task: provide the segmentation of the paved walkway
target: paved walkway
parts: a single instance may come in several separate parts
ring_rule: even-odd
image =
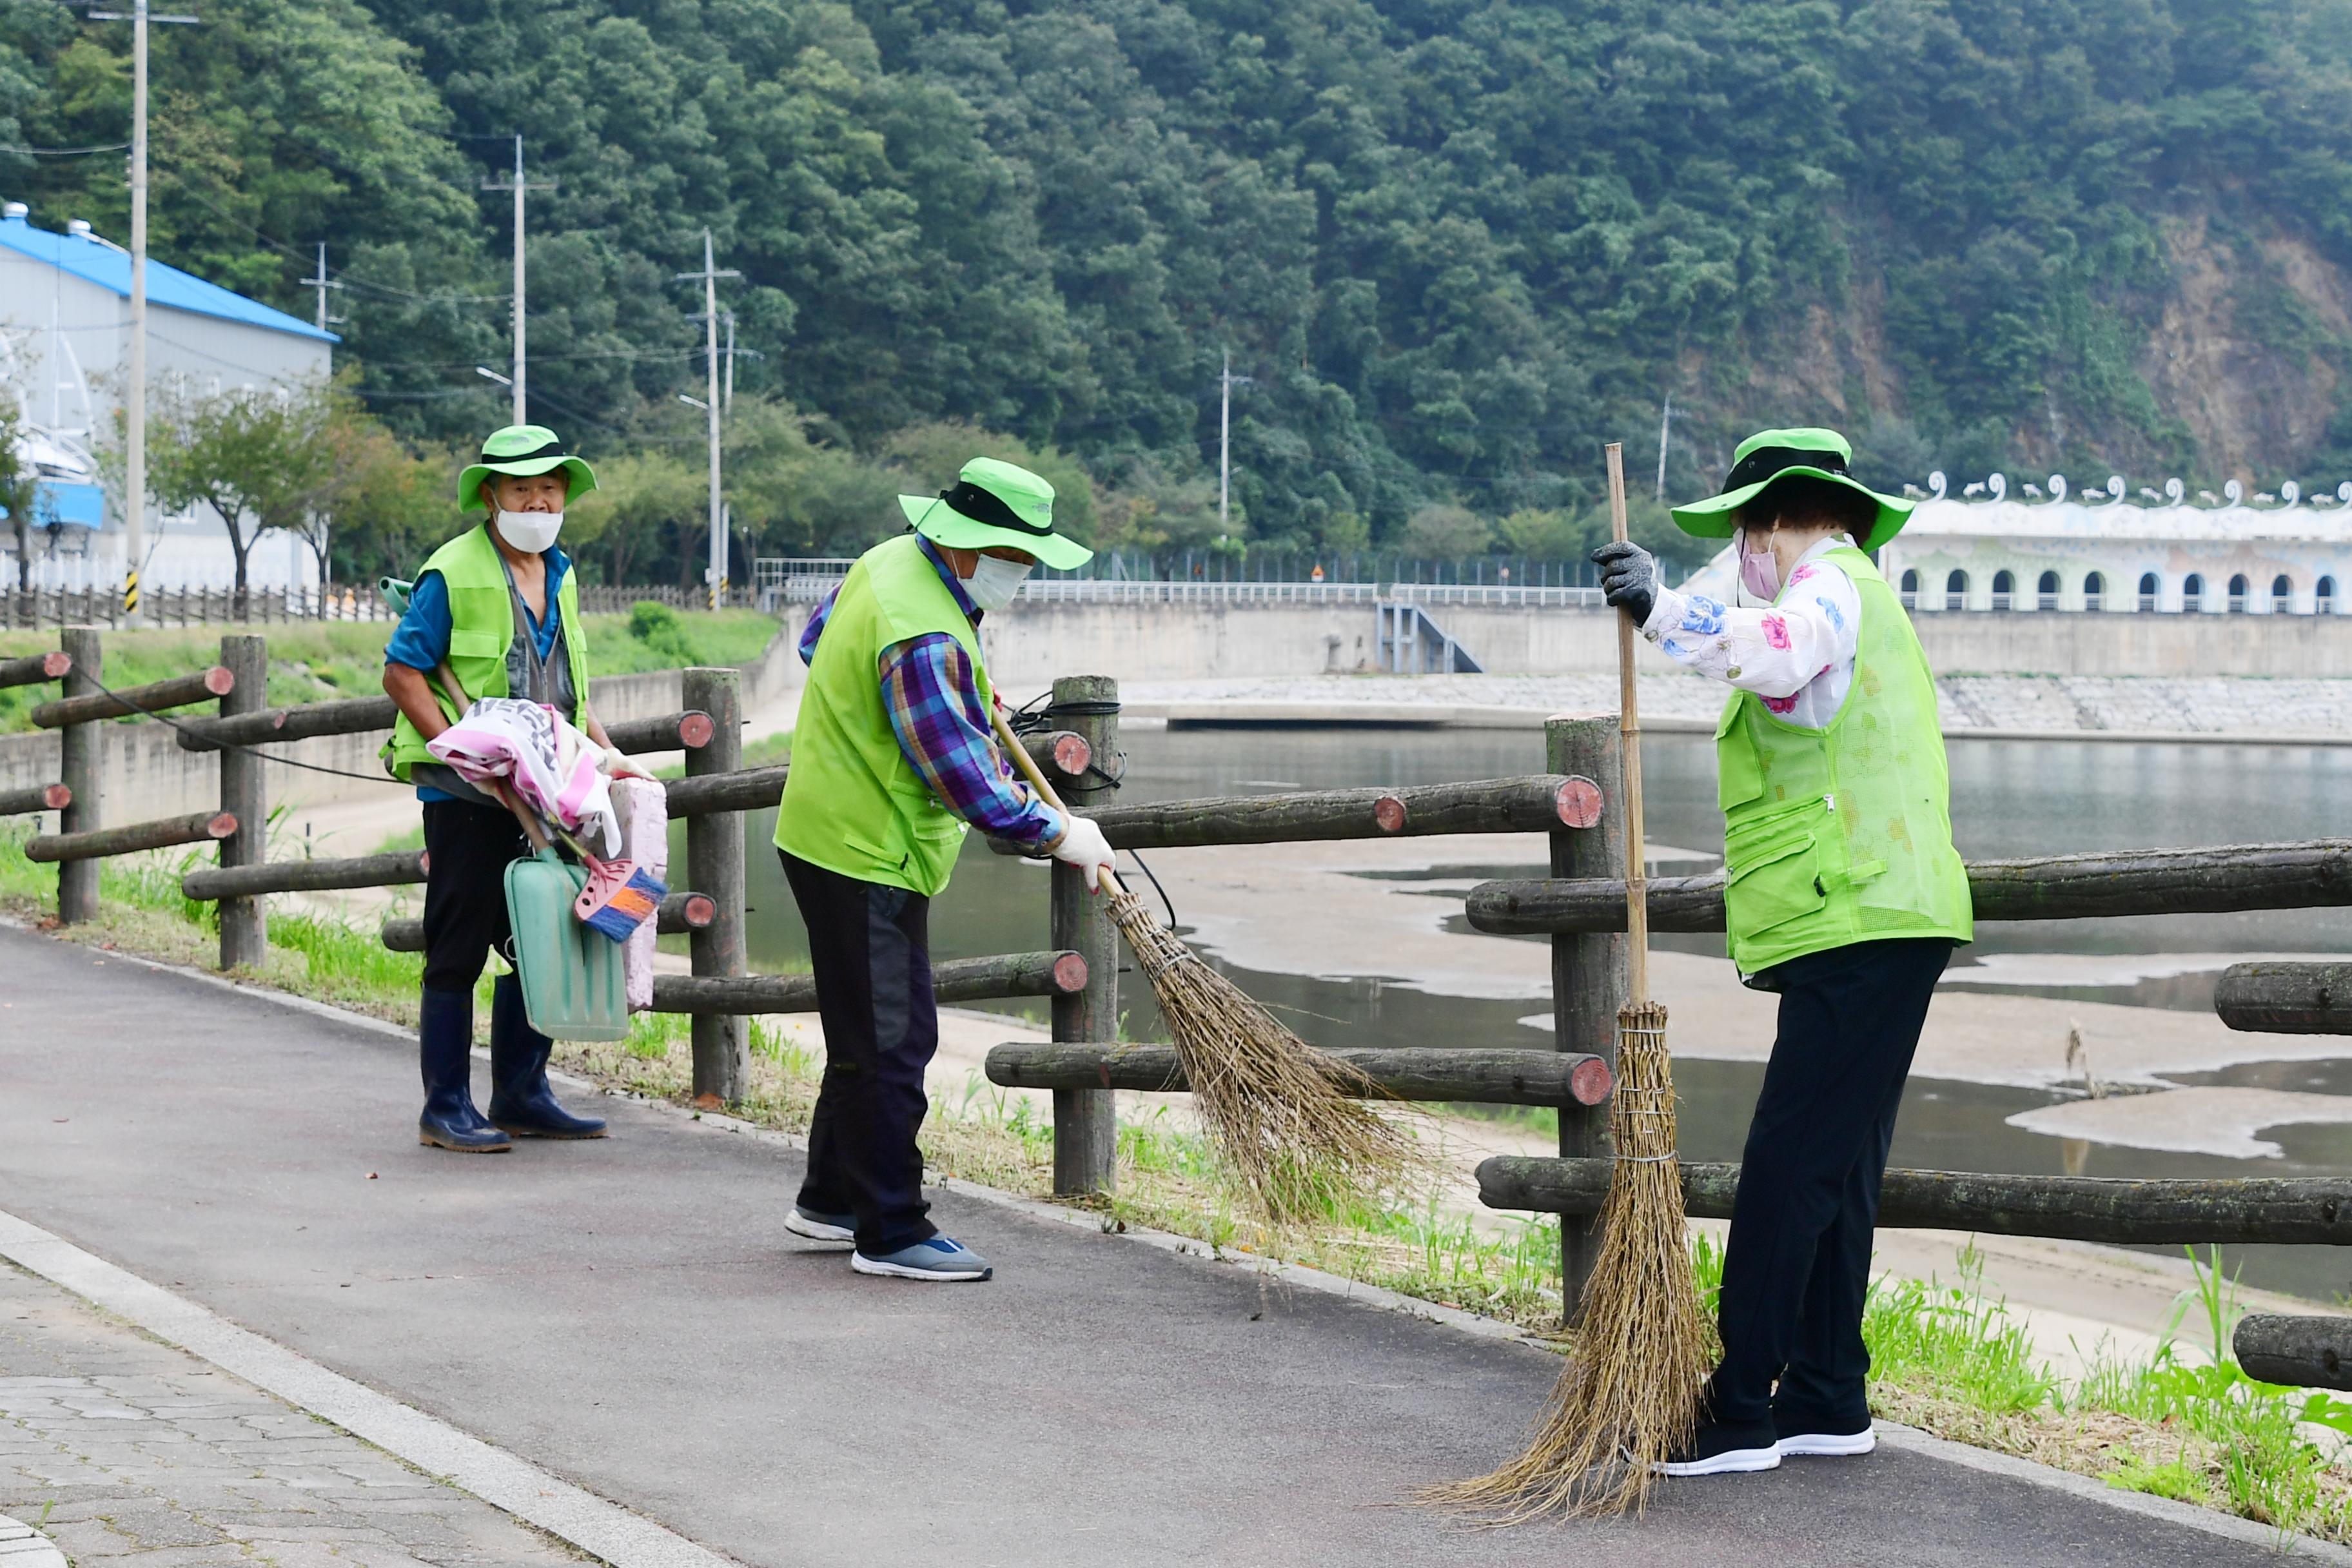
[[[1913,1447],[1668,1490],[1646,1520],[1478,1532],[1397,1502],[1422,1483],[1475,1472],[1507,1454],[1558,1370],[1543,1352],[1304,1289],[1267,1291],[1249,1274],[947,1193],[939,1217],[1000,1265],[995,1283],[951,1289],[862,1279],[780,1228],[801,1163],[782,1141],[719,1131],[658,1109],[607,1100],[614,1138],[466,1160],[415,1146],[414,1051],[384,1033],[8,929],[0,933],[0,1208],[342,1373],[749,1564],[1005,1563],[1672,1564],[1742,1560],[1777,1563],[2223,1565],[2273,1561],[2263,1542],[2187,1528],[2178,1516]]]
[[[81,1565],[100,1562],[126,1568],[230,1568],[268,1562],[282,1568],[412,1568],[415,1564],[495,1564],[550,1568],[577,1561],[573,1554],[478,1500],[442,1483],[217,1369],[103,1316],[61,1288],[0,1265],[0,1512],[39,1530]],[[31,1568],[30,1556],[0,1523],[0,1565]]]

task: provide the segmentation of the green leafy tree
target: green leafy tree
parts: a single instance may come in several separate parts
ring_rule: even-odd
[[[152,497],[168,511],[182,511],[202,502],[223,522],[235,559],[235,588],[241,601],[247,590],[249,552],[261,533],[276,528],[310,539],[338,475],[331,389],[323,385],[241,387],[205,394],[182,379],[160,382],[151,397],[147,480]],[[312,543],[324,558],[328,532]]]
[[[1486,552],[1493,537],[1488,524],[1465,507],[1448,504],[1434,504],[1419,509],[1412,516],[1399,542],[1408,554],[1434,561],[1458,561]]]
[[[14,536],[18,590],[29,589],[32,531],[37,525],[35,514],[37,490],[37,472],[26,447],[26,426],[22,403],[12,388],[0,384],[0,510],[8,517]]]

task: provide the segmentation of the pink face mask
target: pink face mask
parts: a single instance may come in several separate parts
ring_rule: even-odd
[[[1768,547],[1760,551],[1749,551],[1748,536],[1743,531],[1738,543],[1741,583],[1750,592],[1768,603],[1776,600],[1781,586],[1780,570],[1777,558]]]

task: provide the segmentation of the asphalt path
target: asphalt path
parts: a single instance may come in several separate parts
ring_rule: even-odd
[[[1650,1563],[2225,1565],[2275,1562],[2274,1553],[2036,1482],[1902,1450],[1668,1488],[1644,1520],[1481,1531],[1402,1502],[1421,1484],[1478,1472],[1508,1455],[1558,1372],[1549,1354],[1307,1289],[1268,1289],[1246,1269],[1181,1257],[947,1192],[936,1217],[998,1265],[991,1284],[937,1288],[853,1276],[843,1254],[811,1252],[781,1227],[801,1162],[781,1141],[718,1132],[655,1108],[605,1100],[613,1138],[469,1159],[416,1146],[415,1052],[382,1033],[21,931],[0,929],[0,1206],[233,1321],[751,1564],[1610,1564]]]

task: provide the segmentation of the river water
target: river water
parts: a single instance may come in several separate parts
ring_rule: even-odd
[[[2342,837],[2352,829],[2352,749],[1956,740],[1950,749],[1956,839],[1969,858]],[[1987,925],[1956,960],[1946,984],[2155,1007],[2210,1009],[2213,972],[2234,954],[2352,953],[2352,909]],[[1122,799],[1158,800],[1303,788],[1428,784],[1541,772],[1541,741],[1528,731],[1331,729],[1132,731]],[[1309,1040],[1327,1044],[1549,1043],[1519,1022],[1541,1003],[1443,995],[1417,987],[1413,974],[1335,980],[1253,971],[1245,950],[1214,954],[1220,965]],[[1892,1163],[1921,1168],[2059,1173],[2066,1157],[2059,1140],[2005,1125],[2005,1118],[2061,1098],[2042,1091],[1915,1078],[1898,1125]],[[974,837],[932,914],[934,955],[944,959],[1047,946],[1045,878],[1037,868],[994,857]],[[1705,736],[1650,735],[1643,745],[1647,824],[1653,852],[1685,851],[1660,862],[1661,874],[1709,869],[1721,849],[1711,741]],[[2124,1176],[2282,1176],[2352,1172],[2352,1126],[2288,1126],[2266,1131],[2284,1157],[2249,1161],[2099,1144],[2088,1152],[2088,1173]],[[1737,1160],[1762,1068],[1756,1063],[1678,1061],[1682,1149],[1686,1159]],[[750,955],[755,971],[805,969],[806,939],[772,852],[772,812],[750,821]],[[2242,1249],[2246,1281],[2324,1298],[2352,1290],[2352,1260],[2315,1247]],[[2352,1047],[2343,1062],[2247,1063],[2177,1081],[2352,1093]],[[1513,863],[1439,866],[1431,879],[1540,874],[1542,839],[1529,835],[1527,858]],[[1159,1037],[1147,987],[1132,979],[1121,988],[1131,1037]],[[1658,945],[1722,956],[1720,936],[1660,936]],[[1043,1017],[1043,1003],[1007,1003],[1000,1010]],[[1184,914],[1181,878],[1170,878],[1180,927]]]

